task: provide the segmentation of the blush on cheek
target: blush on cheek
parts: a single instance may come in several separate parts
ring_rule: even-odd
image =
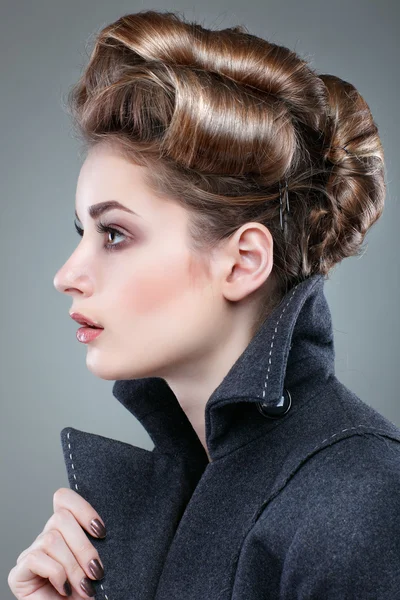
[[[142,316],[149,315],[161,312],[171,306],[180,304],[184,298],[193,288],[190,272],[182,259],[181,264],[170,265],[172,264],[158,265],[157,270],[153,267],[149,268],[147,272],[137,272],[130,282],[125,286],[122,293],[121,302],[123,306],[122,310],[127,312],[135,316]]]

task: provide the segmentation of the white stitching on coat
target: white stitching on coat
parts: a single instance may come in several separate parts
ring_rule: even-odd
[[[72,458],[72,453],[70,452],[69,456],[71,460],[71,465],[73,470],[75,470],[74,463],[73,465]],[[77,491],[79,489],[77,483],[75,483],[75,487]],[[71,446],[69,442],[68,443],[68,447],[71,451]],[[68,432],[67,437],[69,441],[70,432]],[[76,476],[74,472],[73,475],[73,476],[76,482]]]
[[[379,432],[387,435],[388,432],[385,430],[376,428],[372,426],[364,424],[360,424],[360,425],[348,428],[346,428],[332,435],[328,438],[325,439],[314,447],[311,451],[312,452],[318,448],[322,444],[326,442],[334,437],[340,433],[347,431],[353,430],[357,429],[361,427],[364,427],[368,429],[372,429],[373,430],[366,433],[370,433]]]
[[[294,289],[292,294],[289,299],[282,311],[277,321],[274,332],[271,342],[271,346],[269,354],[269,364],[267,372],[266,379],[264,385],[264,389],[262,393],[262,397],[265,398],[265,394],[267,387],[267,383],[270,369],[272,352],[273,345],[273,341],[278,328],[279,323],[287,307],[293,298],[300,284],[298,284]]]
[[[107,595],[104,590],[102,583],[100,583],[100,586],[104,594],[104,598],[107,600],[109,600],[108,596]],[[73,470],[75,470],[75,467],[72,461],[72,453],[70,452],[69,456],[71,460],[71,465]],[[75,483],[75,487],[77,491],[79,489],[77,483]],[[70,439],[70,432],[68,432],[67,435],[68,440]],[[68,446],[69,450],[71,450],[71,446],[69,442],[68,442]],[[73,475],[73,476],[76,482],[76,476],[74,472]]]

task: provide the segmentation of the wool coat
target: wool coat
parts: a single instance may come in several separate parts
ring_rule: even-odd
[[[69,484],[97,510],[106,524],[107,536],[101,540],[86,534],[99,553],[105,568],[105,578],[94,583],[98,600],[400,600],[400,429],[343,385],[335,375],[332,318],[324,292],[324,276],[316,274],[292,288],[272,312],[207,401],[205,408],[206,445],[212,462],[166,380],[156,377],[115,381],[112,393],[143,426],[154,443],[153,451],[67,426],[60,433]]]

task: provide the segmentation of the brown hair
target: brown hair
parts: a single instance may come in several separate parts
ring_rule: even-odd
[[[146,182],[156,193],[174,198],[190,212],[190,249],[205,258],[223,240],[249,221],[262,223],[270,230],[274,241],[273,272],[275,294],[264,293],[254,333],[286,292],[297,283],[316,273],[327,276],[330,269],[344,258],[358,254],[367,231],[381,215],[385,196],[384,155],[377,128],[367,104],[352,84],[332,75],[319,75],[295,52],[248,33],[244,25],[215,31],[185,20],[176,13],[147,10],[123,16],[98,32],[88,65],[79,80],[69,92],[67,108],[87,148],[104,141],[114,144],[130,160],[148,168]],[[287,177],[289,205],[287,240],[280,226],[279,185]]]

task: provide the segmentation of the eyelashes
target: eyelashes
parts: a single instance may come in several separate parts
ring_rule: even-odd
[[[96,231],[102,234],[107,233],[119,236],[126,238],[125,234],[114,228],[108,226],[101,222],[96,225]],[[125,246],[125,242],[121,243],[115,244],[105,244],[104,249],[109,252],[110,251],[120,250],[121,248]],[[74,225],[77,232],[80,237],[83,237],[83,229],[79,227],[74,220]]]

